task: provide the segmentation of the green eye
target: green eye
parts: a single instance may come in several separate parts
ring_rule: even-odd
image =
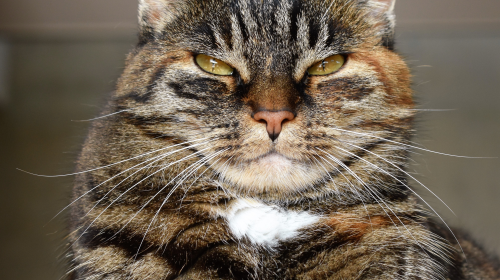
[[[343,55],[333,55],[321,61],[316,63],[307,70],[308,74],[311,75],[327,75],[333,73],[337,71],[344,65],[345,61],[345,59]]]
[[[234,70],[234,69],[224,62],[220,60],[210,56],[203,54],[198,54],[195,59],[197,64],[205,71],[213,74],[218,75],[228,76],[233,74]]]

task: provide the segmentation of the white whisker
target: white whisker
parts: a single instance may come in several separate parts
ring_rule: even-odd
[[[96,120],[101,119],[118,114],[125,112],[127,112],[131,110],[132,109],[125,109],[127,110],[123,110],[116,112],[105,115],[90,119],[82,120],[70,120],[73,122],[87,122]]]
[[[27,173],[31,175],[48,178],[66,177],[90,172],[106,168],[125,162],[138,158],[143,157],[147,155],[178,146],[185,145],[185,144],[204,140],[211,138],[209,137],[205,137],[207,138],[198,139],[184,142],[184,143],[177,144],[159,149],[154,151],[148,152],[131,158],[124,160],[111,164],[104,166],[79,172],[72,173],[59,175],[42,175],[34,173],[17,168],[17,170]]]
[[[90,193],[104,184],[134,168],[147,162],[152,161],[151,163],[139,169],[135,172],[127,177],[117,184],[100,199],[85,215],[86,216],[96,207],[114,190],[120,185],[128,179],[136,174],[140,172],[152,164],[161,160],[171,155],[181,151],[195,147],[201,145],[209,143],[211,141],[205,141],[207,142],[200,143],[186,147],[164,154],[157,156],[140,163],[117,174],[106,180],[84,193],[56,214],[49,222],[56,218],[61,213],[82,198],[86,195]],[[162,167],[162,168],[144,178],[132,186],[128,191],[147,179],[161,171],[171,165],[167,165]],[[191,155],[183,159],[187,159],[195,155]]]
[[[345,178],[348,183],[349,187],[358,197],[362,203],[365,209],[365,211],[369,218],[371,225],[371,215],[370,215],[364,200],[361,195],[356,189],[355,187],[349,179],[342,173],[340,171],[338,168],[326,160],[326,159],[315,152],[315,154],[319,157],[324,161],[331,165],[335,170]],[[331,177],[330,172],[328,172],[324,166],[320,163],[320,164],[328,175],[330,179],[334,184],[335,185],[334,179]],[[351,187],[352,185],[352,189]]]
[[[225,172],[225,169],[226,171],[229,165],[229,161],[235,156],[232,156],[228,158],[221,166],[222,171],[220,172]],[[211,179],[216,183],[218,187],[222,189],[222,190],[227,196],[231,196],[231,194],[224,188],[220,182],[214,179]],[[219,172],[217,173],[215,173],[211,178],[215,177],[213,176],[218,176],[219,180],[221,180],[221,173]]]
[[[153,161],[152,163],[148,164],[149,165],[162,159],[166,157],[165,155],[159,155],[147,160],[142,162],[115,175],[102,182],[96,186],[87,191],[83,194],[74,200],[68,205],[58,212],[49,222],[53,220],[64,211],[67,209],[82,198],[98,188],[106,183],[123,174],[136,167],[144,164],[148,162]],[[142,170],[142,168],[137,171],[118,184],[118,185],[135,174]]]
[[[176,176],[161,189],[152,197],[143,205],[129,221],[117,232],[113,235],[115,236],[123,230],[139,213],[157,196],[164,190],[175,180],[187,170],[188,168],[201,161],[200,159],[199,161],[198,161],[191,165],[182,172]],[[206,157],[202,159],[202,160],[207,158]]]
[[[77,242],[87,231],[102,215],[105,211],[106,211],[116,202],[127,193],[141,183],[150,177],[165,169],[159,169],[159,170],[149,175],[132,186],[122,193],[115,199],[103,210],[101,212],[87,227],[82,233],[73,243]],[[210,148],[206,148],[204,149],[199,151],[181,159],[176,161],[165,167],[163,168],[166,168],[173,165],[186,160],[192,157],[194,157],[195,154],[199,153],[204,150],[208,149]],[[102,199],[97,203],[95,204],[89,212],[93,210],[102,200]],[[150,201],[156,197],[156,195],[155,195]],[[176,176],[177,178],[180,174]],[[109,194],[110,192],[106,193]]]
[[[439,152],[423,148],[418,147],[416,146],[403,143],[377,136],[364,133],[351,131],[333,127],[331,127],[331,128],[336,130],[354,134],[366,136],[386,141],[392,143],[424,151],[436,154],[459,158],[478,159],[493,159],[496,157],[475,157],[463,156],[455,155],[444,153]]]
[[[357,180],[364,186],[367,190],[378,198],[378,201],[382,202],[387,208],[396,218],[416,243],[423,251],[423,252],[427,254],[426,250],[423,248],[419,241],[415,238],[411,232],[407,227],[401,220],[397,214],[393,211],[391,207],[389,207],[385,201],[373,190],[347,166],[341,161],[336,158],[327,152],[319,148],[317,149],[319,150],[328,155],[329,155],[331,159],[341,166]],[[387,215],[392,222],[392,219],[388,213],[386,212]],[[398,228],[394,222],[393,220],[393,224]]]
[[[180,200],[180,205],[182,205],[182,203],[187,194],[190,189],[199,178],[209,170],[211,170],[214,165],[220,160],[220,158],[216,160],[211,164],[196,178],[195,179],[186,190],[184,193],[183,197]],[[221,152],[224,152],[230,149],[226,149]]]
[[[413,193],[427,205],[445,225],[449,231],[453,236],[460,248],[463,254],[464,252],[459,241],[451,229],[441,216],[437,212],[430,204],[426,201],[416,192],[406,184],[387,171],[364,159],[358,156],[339,147],[336,148],[344,151],[377,168],[402,184]],[[437,198],[454,214],[455,214],[447,204],[438,196],[428,188],[422,183],[393,163],[378,155],[372,152],[361,147],[359,147],[353,144],[345,143],[344,143],[358,148],[371,154],[381,159],[395,167],[402,172],[417,182],[431,193]]]
[[[139,253],[142,245],[146,237],[146,236],[155,220],[162,208],[168,200],[170,197],[185,180],[186,179],[198,169],[192,168],[192,167],[199,163],[203,164],[203,162],[208,161],[211,159],[205,157],[192,164],[176,176],[177,177],[185,172],[190,169],[192,169],[189,173],[183,176],[179,182],[174,185],[165,198],[149,224],[147,229],[139,245],[138,250],[135,256],[136,258]],[[172,181],[166,184],[152,199],[168,186],[173,180]],[[217,154],[215,155],[213,154],[209,156],[211,157],[218,155],[224,151],[220,151],[214,154]],[[149,204],[150,200],[146,205]],[[142,209],[138,211],[140,211],[144,208],[140,208]]]
[[[411,111],[430,112],[442,112],[455,111],[458,109],[407,109]]]

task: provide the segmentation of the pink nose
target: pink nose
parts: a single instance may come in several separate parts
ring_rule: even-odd
[[[257,121],[265,121],[267,130],[269,136],[273,142],[277,139],[282,129],[282,124],[286,121],[292,121],[295,117],[293,113],[289,111],[280,111],[276,112],[266,111],[261,111],[254,114],[253,118]]]

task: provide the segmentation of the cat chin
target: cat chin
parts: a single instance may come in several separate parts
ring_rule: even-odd
[[[326,175],[324,170],[319,169],[306,163],[290,159],[276,152],[272,152],[253,160],[247,161],[226,167],[221,173],[224,180],[236,188],[238,192],[245,194],[273,193],[286,194],[295,193],[303,191],[311,186]]]

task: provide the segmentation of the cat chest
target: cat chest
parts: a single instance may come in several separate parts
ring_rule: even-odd
[[[227,210],[220,214],[227,220],[228,227],[235,238],[239,240],[245,239],[254,244],[270,248],[274,247],[280,242],[287,241],[300,236],[301,230],[311,226],[320,220],[321,216],[304,211],[300,212],[296,211],[287,210],[275,205],[269,205],[250,199],[237,199]]]

